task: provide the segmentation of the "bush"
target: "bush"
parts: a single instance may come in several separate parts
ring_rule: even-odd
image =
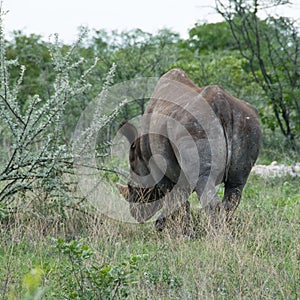
[[[68,299],[85,299],[89,300],[94,299],[115,299],[113,298],[123,299],[127,298],[129,294],[128,286],[134,284],[134,273],[139,270],[138,266],[138,262],[142,257],[138,255],[132,255],[118,264],[99,264],[95,259],[93,251],[89,245],[85,244],[81,241],[74,240],[67,242],[63,239],[53,239],[55,247],[66,259],[65,263],[60,264],[59,269],[54,270],[60,274],[59,290],[63,291],[63,295],[52,295],[58,297],[62,296]]]
[[[42,299],[43,295],[44,295],[45,289],[41,287],[42,281],[43,270],[39,268],[34,268],[23,277],[22,284],[23,289],[22,290],[22,295],[18,295],[16,289],[12,287],[8,295],[8,300],[15,300],[19,299],[26,300],[37,300]]]
[[[27,197],[29,193],[34,194],[44,195],[44,200],[50,198],[55,208],[61,208],[70,202],[74,196],[70,192],[72,176],[65,176],[73,173],[72,166],[73,158],[69,148],[64,139],[63,128],[65,124],[65,109],[72,99],[83,95],[91,88],[86,78],[93,69],[95,64],[76,77],[72,75],[83,63],[82,57],[75,61],[77,47],[84,35],[67,51],[63,51],[56,35],[53,45],[49,43],[49,49],[54,71],[54,80],[51,88],[49,87],[50,94],[48,98],[44,98],[37,95],[31,96],[20,94],[26,70],[25,66],[19,66],[17,60],[6,60],[6,44],[3,32],[2,20],[3,14],[0,10],[0,125],[1,154],[0,165],[0,217],[4,217],[10,212],[14,211],[35,197]],[[18,80],[12,83],[10,76],[10,70],[12,66],[20,68],[20,74]]]

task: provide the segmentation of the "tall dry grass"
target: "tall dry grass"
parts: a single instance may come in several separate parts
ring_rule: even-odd
[[[8,219],[2,221],[1,231],[0,272],[0,295],[4,300],[11,285],[21,293],[23,276],[33,267],[39,266],[44,270],[43,285],[46,289],[44,299],[63,299],[61,289],[66,293],[71,284],[72,276],[64,276],[64,272],[73,266],[67,255],[60,254],[50,237],[63,238],[66,242],[73,240],[81,241],[93,249],[94,257],[88,259],[79,271],[83,272],[86,265],[98,264],[104,266],[122,266],[129,257],[136,256],[140,257],[124,288],[128,291],[127,299],[298,299],[300,294],[299,279],[299,259],[300,255],[299,242],[299,192],[297,179],[290,178],[272,179],[263,179],[253,176],[247,185],[242,202],[230,227],[224,232],[216,236],[207,234],[207,217],[192,198],[192,225],[194,229],[194,237],[189,239],[174,234],[174,230],[166,228],[163,232],[156,232],[153,224],[138,225],[121,223],[99,215],[87,210],[69,209],[63,214],[50,214],[33,207],[25,211],[18,211]],[[117,294],[113,296],[118,299]]]

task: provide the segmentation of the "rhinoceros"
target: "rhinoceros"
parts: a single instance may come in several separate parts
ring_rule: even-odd
[[[142,117],[140,133],[133,124],[125,121],[120,125],[120,131],[128,139],[130,146],[129,154],[130,172],[130,179],[127,185],[117,185],[120,192],[130,204],[130,214],[140,223],[145,222],[162,209],[161,216],[156,220],[157,229],[163,229],[166,215],[172,215],[180,207],[184,207],[185,213],[189,215],[189,206],[188,197],[192,192],[196,192],[202,206],[213,219],[219,218],[222,212],[226,220],[230,220],[241,199],[242,192],[252,167],[257,159],[261,142],[261,132],[257,110],[245,101],[236,98],[217,85],[201,87],[196,86],[181,69],[171,69],[159,79]],[[216,186],[224,182],[224,196],[221,202],[216,191]]]

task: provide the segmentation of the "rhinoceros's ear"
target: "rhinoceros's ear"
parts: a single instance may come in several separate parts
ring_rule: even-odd
[[[130,199],[129,198],[129,195],[128,186],[117,183],[116,182],[116,187],[117,187],[120,193],[125,199],[126,200]]]
[[[130,145],[136,140],[138,136],[138,132],[134,125],[126,121],[123,121],[119,126],[119,131],[126,137],[130,144]]]

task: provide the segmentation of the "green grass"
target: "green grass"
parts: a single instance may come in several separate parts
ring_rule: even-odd
[[[274,131],[274,132],[268,129],[263,128],[263,132],[262,145],[259,157],[257,163],[260,164],[268,165],[275,161],[281,163],[290,165],[296,162],[300,162],[300,141],[299,137],[295,139],[294,143],[288,142],[287,141],[278,130]]]
[[[300,254],[299,243],[300,221],[300,201],[299,178],[288,177],[264,179],[260,177],[251,176],[246,186],[241,204],[236,212],[236,217],[228,233],[215,237],[206,234],[205,229],[206,221],[205,215],[193,201],[193,222],[198,229],[196,237],[190,240],[171,236],[168,232],[156,233],[152,224],[140,225],[121,224],[107,219],[95,219],[88,215],[76,212],[70,213],[68,221],[62,219],[53,225],[51,219],[39,218],[38,214],[29,216],[21,212],[1,227],[0,270],[0,298],[6,299],[10,289],[11,299],[25,299],[26,287],[24,276],[35,268],[43,271],[39,287],[44,289],[43,299],[206,299],[300,299],[299,272]]]

